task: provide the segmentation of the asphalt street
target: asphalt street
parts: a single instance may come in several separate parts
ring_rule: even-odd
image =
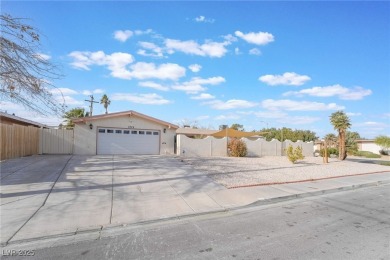
[[[33,251],[34,256],[26,257],[16,256],[3,256],[3,259],[390,259],[390,201],[390,185],[385,185],[335,193],[320,196],[294,200],[268,205],[253,207],[222,213],[200,216],[181,220],[141,225],[128,229],[125,234],[118,235],[114,232],[105,234],[99,239],[54,247],[38,249]]]

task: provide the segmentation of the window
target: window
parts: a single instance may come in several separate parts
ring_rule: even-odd
[[[105,133],[105,129],[99,129],[98,132],[101,133]]]
[[[153,132],[153,135],[159,135],[159,133],[157,132]]]
[[[114,133],[114,130],[110,129],[107,129],[107,133]]]
[[[117,134],[121,134],[122,132],[122,130],[115,130],[116,135]]]
[[[150,131],[146,131],[146,135],[152,135],[152,132]]]
[[[140,134],[144,135],[145,133],[145,131],[139,131],[139,135]]]
[[[131,131],[131,134],[137,134],[139,132],[137,131]]]
[[[129,130],[125,130],[124,129],[123,134],[129,134],[131,132]]]

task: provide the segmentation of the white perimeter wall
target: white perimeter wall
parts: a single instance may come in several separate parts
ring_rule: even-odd
[[[209,137],[202,139],[193,139],[181,134],[177,135],[177,154],[183,156],[194,157],[227,156],[227,145],[226,138],[218,139],[213,137]],[[284,149],[290,144],[294,147],[301,146],[303,149],[303,154],[308,157],[313,156],[313,150],[314,142],[307,142],[298,141],[294,143],[288,140],[284,141],[282,146],[281,142],[275,139],[269,142],[263,139],[251,140],[242,137],[247,146],[247,156],[251,157],[272,156],[281,156],[285,155]]]
[[[133,116],[124,116],[118,117],[98,120],[94,120],[90,122],[76,124],[74,130],[74,154],[92,155],[96,155],[97,133],[97,127],[103,127],[126,128],[135,129],[158,130],[161,132],[160,138],[160,154],[174,154],[174,139],[176,134],[175,129],[169,129],[168,127],[140,118]],[[89,125],[91,122],[93,125],[93,129],[90,129]],[[163,129],[166,129],[166,133],[164,133]]]

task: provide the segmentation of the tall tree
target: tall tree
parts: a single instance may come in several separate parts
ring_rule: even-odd
[[[380,146],[384,152],[388,154],[389,153],[390,145],[390,137],[384,135],[380,135],[375,138],[374,143]]]
[[[101,99],[100,102],[101,105],[102,103],[106,111],[105,110],[106,115],[108,113],[108,109],[107,111],[109,104],[110,106],[111,101],[109,99],[106,94],[104,94]]]
[[[244,127],[243,126],[243,125],[236,123],[233,124],[229,127],[232,129],[234,129],[240,131],[245,131]]]
[[[0,29],[0,85],[0,100],[20,104],[31,110],[45,115],[52,114],[62,115],[65,109],[64,98],[60,101],[52,96],[52,93],[62,93],[50,82],[61,77],[56,66],[49,61],[50,57],[46,55],[42,54],[40,36],[37,29],[25,23],[26,19],[15,18],[8,14],[0,14],[0,20],[1,24]]]
[[[334,129],[338,131],[339,152],[339,159],[344,161],[347,155],[346,150],[346,132],[351,126],[350,120],[348,116],[342,111],[337,111],[333,113],[332,113],[330,117],[330,121],[334,128]]]
[[[330,147],[335,147],[333,148],[337,147],[338,144],[337,143],[338,139],[336,135],[332,133],[326,134],[324,138],[327,143],[327,146]]]
[[[64,113],[63,118],[65,119],[64,122],[66,122],[66,126],[64,126],[68,129],[70,129],[74,128],[74,123],[72,119],[77,118],[79,118],[87,116],[87,113],[86,113],[84,108],[74,108]]]

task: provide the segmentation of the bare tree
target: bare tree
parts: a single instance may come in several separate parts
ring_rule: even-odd
[[[62,95],[60,91],[52,84],[52,81],[61,77],[57,67],[49,61],[48,56],[41,54],[41,45],[39,33],[37,29],[25,23],[25,19],[19,18],[15,18],[8,14],[0,14],[1,27],[0,44],[0,56],[1,60],[0,67],[0,100],[5,100],[20,104],[29,109],[44,115],[53,114],[62,115],[65,108],[64,99],[60,100],[55,99],[52,94],[53,90]]]

